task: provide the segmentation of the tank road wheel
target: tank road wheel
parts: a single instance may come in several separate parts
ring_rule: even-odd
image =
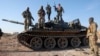
[[[67,47],[68,46],[68,42],[67,38],[59,38],[57,42],[59,48],[63,48],[62,49]]]
[[[84,37],[83,39],[82,37],[82,42],[84,46],[85,44],[85,46],[89,44],[89,42],[88,38]]]
[[[71,43],[72,47],[76,47],[75,48],[80,46],[81,42],[79,38],[74,37],[71,39]]]
[[[54,38],[46,38],[44,42],[44,47],[48,49],[52,49],[56,46],[56,42]]]
[[[33,49],[37,50],[41,48],[43,43],[42,39],[39,37],[33,37],[31,40],[30,44]]]

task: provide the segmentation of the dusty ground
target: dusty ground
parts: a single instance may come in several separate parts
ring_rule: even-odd
[[[63,50],[59,50],[45,51],[34,51],[24,46],[19,43],[18,42],[16,36],[18,35],[3,35],[3,36],[0,41],[0,56],[91,56],[93,55],[88,52],[90,52],[89,48],[85,46],[83,47],[73,49],[71,48]],[[100,43],[100,40],[98,40],[98,43]],[[100,33],[99,34],[100,36]]]

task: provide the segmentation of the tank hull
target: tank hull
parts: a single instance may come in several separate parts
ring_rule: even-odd
[[[68,47],[68,46],[72,47],[71,46],[75,48],[78,47],[82,46],[83,45],[88,45],[88,39],[86,39],[86,29],[85,31],[81,31],[78,29],[73,29],[59,30],[60,29],[56,30],[52,30],[48,29],[50,30],[46,29],[34,29],[31,31],[29,31],[22,33],[19,34],[18,37],[19,42],[28,47],[34,50],[39,50],[44,48],[45,49],[51,49],[49,50],[57,48],[63,49]],[[40,44],[38,45],[37,45],[36,44]],[[35,47],[35,45],[37,46]],[[37,48],[38,47],[40,48]]]

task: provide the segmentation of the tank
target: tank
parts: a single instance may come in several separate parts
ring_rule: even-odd
[[[31,25],[32,29],[31,27],[28,31],[20,33],[17,37],[19,42],[25,46],[34,50],[39,50],[43,48],[46,49],[51,49],[49,50],[57,48],[62,49],[64,49],[68,47],[68,46],[71,47],[76,48],[84,45],[88,45],[88,39],[86,37],[87,27],[81,25],[80,20],[78,19],[76,19],[71,22],[64,22],[63,20],[59,21],[52,20],[48,22],[45,22],[45,27],[41,28],[38,28],[38,23],[34,24],[36,25]],[[5,21],[15,23],[24,25],[24,23],[22,23],[10,20],[4,19],[2,20]]]

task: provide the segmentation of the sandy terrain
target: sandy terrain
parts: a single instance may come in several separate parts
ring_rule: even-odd
[[[44,51],[34,51],[24,46],[19,43],[18,42],[16,36],[18,35],[3,35],[0,41],[0,56],[91,56],[93,55],[89,53],[90,51],[88,47],[86,46],[78,48],[72,49],[74,48],[71,48],[63,50],[58,50]],[[98,40],[98,43],[100,43],[100,40]],[[99,34],[97,35],[100,35],[100,31]]]

